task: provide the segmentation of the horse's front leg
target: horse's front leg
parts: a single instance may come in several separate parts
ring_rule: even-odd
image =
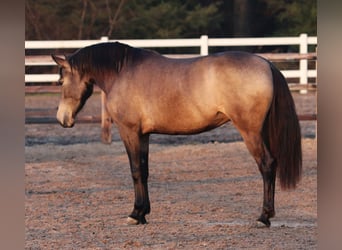
[[[128,129],[120,129],[120,134],[123,141],[125,145],[129,160],[133,182],[134,183],[135,197],[134,207],[132,212],[129,216],[127,220],[127,224],[146,224],[147,222],[145,218],[145,215],[150,213],[150,204],[148,192],[148,162],[149,140],[149,135],[140,135],[137,133]]]

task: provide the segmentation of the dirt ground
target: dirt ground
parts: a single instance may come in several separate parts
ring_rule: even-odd
[[[297,189],[292,191],[282,191],[277,184],[275,201],[276,215],[270,228],[255,228],[255,221],[260,214],[262,202],[262,180],[255,163],[235,129],[230,125],[225,125],[215,130],[194,136],[178,136],[152,135],[150,147],[150,169],[149,188],[151,204],[151,214],[146,217],[149,223],[145,225],[131,226],[126,225],[126,219],[133,207],[134,194],[126,153],[115,128],[113,130],[113,144],[105,145],[100,143],[100,124],[77,124],[71,129],[64,129],[56,124],[45,124],[25,125],[26,135],[26,162],[25,166],[26,180],[26,200],[25,204],[26,226],[26,249],[317,249],[317,143],[314,137],[316,130],[314,121],[302,121],[303,167],[303,177]],[[57,107],[59,97],[55,95],[34,95],[26,97],[26,110]],[[298,113],[315,113],[315,93],[301,95],[294,93]],[[100,103],[99,96],[94,95],[89,102],[82,114],[99,114]]]

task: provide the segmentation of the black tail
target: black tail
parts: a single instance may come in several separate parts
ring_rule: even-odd
[[[295,109],[295,105],[286,81],[280,71],[271,64],[271,70],[272,70],[274,90],[273,99],[268,113],[264,123],[263,132],[263,138],[268,146],[272,155],[276,160],[278,176],[280,180],[280,184],[283,189],[288,189],[295,188],[301,177],[302,163],[301,133],[298,118]]]

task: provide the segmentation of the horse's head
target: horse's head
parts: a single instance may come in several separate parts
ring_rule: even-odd
[[[93,81],[85,75],[80,75],[76,68],[72,68],[68,60],[64,58],[52,55],[53,60],[57,63],[60,68],[60,76],[59,83],[62,85],[61,98],[58,108],[57,115],[57,119],[63,127],[73,127],[75,120],[76,115],[82,108],[88,98],[89,98],[93,91]]]

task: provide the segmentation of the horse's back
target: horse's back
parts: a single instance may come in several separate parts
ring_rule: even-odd
[[[220,78],[218,82],[227,85],[231,87],[241,88],[248,91],[248,88],[260,87],[272,87],[272,75],[270,67],[269,62],[262,58],[253,54],[245,52],[234,51],[232,52],[227,52],[215,54],[211,57],[208,57],[209,61],[208,65],[211,65],[214,70],[215,75]]]

